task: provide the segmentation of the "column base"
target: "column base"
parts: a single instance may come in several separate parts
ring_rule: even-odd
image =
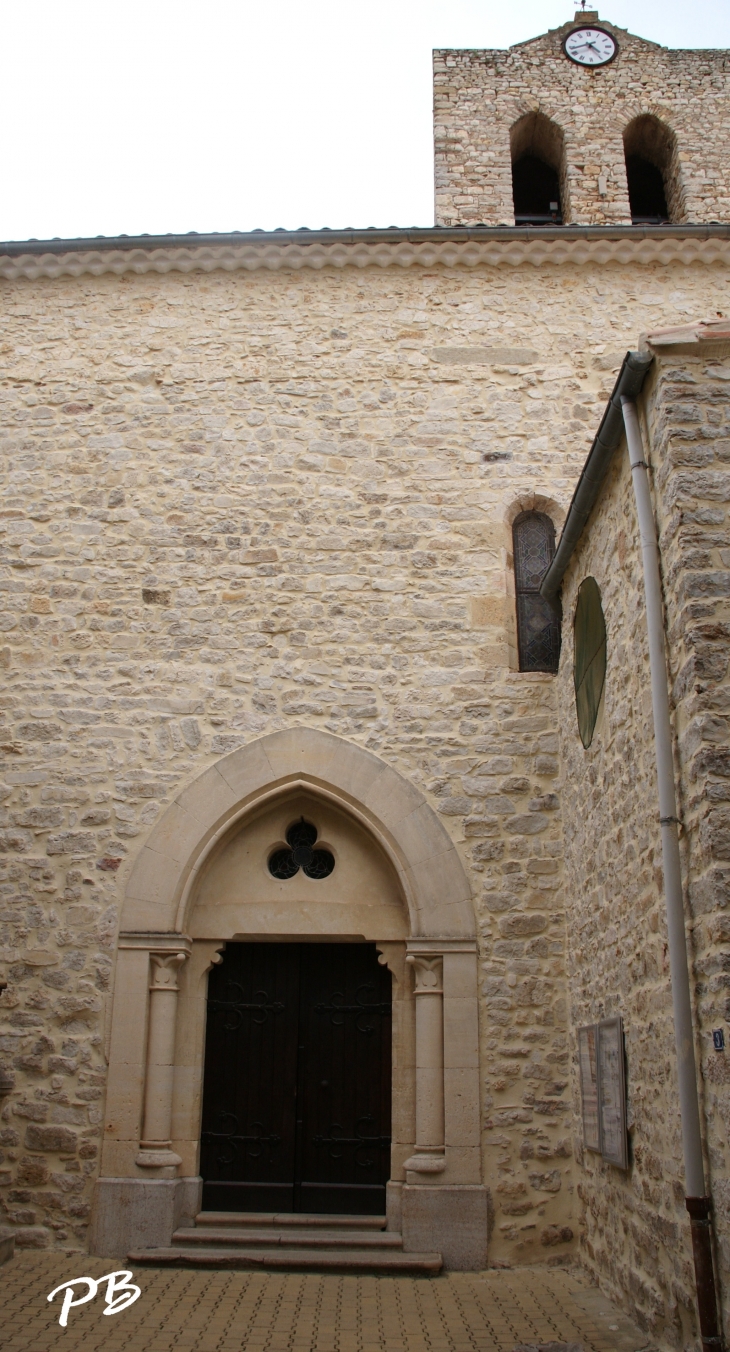
[[[487,1266],[488,1228],[488,1189],[482,1185],[406,1185],[402,1186],[402,1231],[404,1252],[441,1252],[445,1269],[470,1271],[484,1270]]]
[[[174,1231],[181,1225],[193,1225],[202,1201],[202,1179],[198,1177],[153,1179],[135,1178],[100,1178],[95,1185],[88,1251],[96,1257],[124,1258],[131,1249],[165,1247],[170,1245]]]
[[[157,1148],[151,1147],[147,1148],[143,1145],[136,1157],[135,1162],[138,1166],[145,1168],[177,1168],[182,1162],[181,1157],[171,1149],[165,1147]]]
[[[408,1159],[403,1166],[407,1176],[409,1173],[433,1175],[443,1172],[446,1166],[445,1159],[420,1156],[415,1155]]]
[[[417,1144],[414,1153],[410,1158],[405,1161],[403,1166],[406,1171],[412,1171],[418,1173],[433,1174],[443,1172],[446,1164],[444,1147],[419,1147]]]

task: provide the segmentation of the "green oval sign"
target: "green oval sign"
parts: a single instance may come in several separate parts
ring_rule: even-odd
[[[607,650],[606,629],[599,587],[593,576],[583,581],[579,590],[574,620],[574,677],[578,725],[583,746],[587,749],[591,744],[593,737],[606,675]]]

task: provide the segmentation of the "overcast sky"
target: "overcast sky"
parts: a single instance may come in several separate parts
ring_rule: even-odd
[[[574,5],[554,0],[372,0],[356,5],[330,0],[48,0],[23,4],[5,0],[1,26],[0,114],[4,128],[0,198],[0,239],[15,239],[309,226],[428,225],[433,224],[431,58],[432,47],[505,48],[573,18]],[[671,47],[730,47],[730,0],[613,0],[601,16],[642,36]]]

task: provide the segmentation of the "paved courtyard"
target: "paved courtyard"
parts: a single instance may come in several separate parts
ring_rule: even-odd
[[[194,1352],[375,1352],[511,1352],[517,1345],[556,1342],[582,1345],[586,1352],[640,1352],[650,1341],[577,1271],[549,1268],[446,1274],[434,1279],[425,1278],[138,1269],[134,1278],[143,1295],[130,1307],[106,1317],[102,1287],[94,1300],[69,1311],[67,1328],[58,1326],[63,1292],[49,1305],[46,1295],[64,1281],[81,1276],[100,1277],[116,1268],[117,1263],[76,1255],[22,1253],[0,1270],[3,1352],[167,1352],[173,1348]]]

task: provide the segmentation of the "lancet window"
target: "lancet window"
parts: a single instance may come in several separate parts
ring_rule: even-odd
[[[518,637],[519,669],[525,671],[557,672],[560,653],[560,619],[539,591],[540,583],[555,553],[555,532],[552,520],[545,514],[537,512],[526,512],[518,516],[513,525],[513,545]]]

